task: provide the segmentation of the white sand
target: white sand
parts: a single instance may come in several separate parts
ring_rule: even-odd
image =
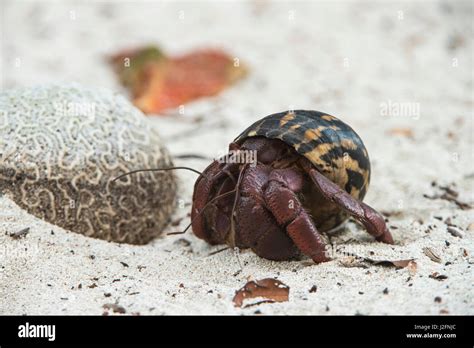
[[[215,156],[226,150],[227,144],[251,122],[268,114],[291,108],[317,109],[339,116],[358,132],[369,150],[373,165],[372,183],[365,201],[380,210],[399,213],[389,218],[396,245],[390,246],[374,242],[359,226],[350,222],[331,241],[354,253],[376,259],[416,259],[418,272],[410,277],[409,270],[380,267],[346,268],[337,260],[309,267],[305,261],[269,262],[248,251],[241,251],[242,273],[233,276],[240,269],[234,252],[226,251],[213,256],[207,255],[220,247],[212,247],[191,235],[163,237],[146,246],[121,245],[88,238],[62,229],[27,214],[6,197],[0,199],[0,314],[102,314],[105,303],[118,303],[130,314],[251,314],[257,311],[264,314],[474,314],[474,231],[465,229],[474,221],[473,210],[461,210],[452,202],[423,198],[438,191],[429,184],[434,180],[442,185],[454,183],[462,201],[473,203],[473,56],[472,2],[370,2],[356,3],[351,1],[325,2],[275,3],[231,2],[172,3],[128,2],[90,4],[14,1],[3,4],[2,88],[72,80],[122,91],[103,56],[123,48],[154,42],[175,55],[197,47],[213,45],[228,49],[251,67],[250,77],[218,97],[186,105],[184,116],[149,119],[158,125],[173,154],[192,152]],[[287,303],[264,304],[244,309],[233,308],[232,296],[248,279],[275,277],[290,286],[290,299]],[[411,114],[383,116],[380,103],[415,103]],[[181,172],[180,198],[189,204],[195,175]],[[463,239],[450,235],[444,222],[433,217],[449,218],[463,230]],[[389,129],[408,126],[414,138],[386,134]],[[432,247],[443,260],[436,264],[423,254],[423,247]],[[27,236],[17,241],[6,234],[30,226]],[[179,160],[175,162],[203,169],[206,161]],[[428,276],[434,272],[448,276],[446,280],[435,280]],[[187,215],[188,205],[176,211],[176,218]],[[182,229],[190,220],[186,218],[171,230]],[[315,294],[308,291],[313,285],[318,286]]]

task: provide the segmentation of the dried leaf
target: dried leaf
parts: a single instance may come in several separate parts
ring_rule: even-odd
[[[21,230],[14,232],[12,232],[8,235],[14,239],[19,239],[26,236],[29,233],[30,227],[28,227]]]
[[[446,193],[446,194],[455,198],[457,198],[459,195],[459,193],[453,188],[449,186],[440,186],[438,187]]]
[[[430,275],[429,274],[429,278],[430,278],[438,280],[444,280],[448,278],[448,276],[437,273],[439,272],[435,272]]]
[[[388,130],[388,134],[393,135],[399,136],[403,136],[409,138],[413,138],[414,135],[412,130],[413,129],[400,127],[401,128],[392,128]]]
[[[438,193],[431,196],[424,194],[423,196],[428,199],[442,199],[451,202],[455,203],[459,208],[463,210],[467,210],[472,209],[472,206],[469,204],[458,200],[457,197],[460,195],[457,191],[452,188],[448,186],[438,186],[439,189],[444,192],[442,194]],[[435,185],[431,185],[433,186],[437,186],[435,182]]]
[[[434,250],[428,247],[425,247],[422,249],[424,254],[434,262],[441,263],[442,261],[441,259]]]
[[[373,265],[392,266],[393,266],[397,268],[403,268],[407,267],[410,263],[411,262],[415,260],[413,259],[409,259],[405,260],[381,260],[379,261],[371,260]]]
[[[144,47],[119,53],[111,57],[110,61],[124,86],[130,89],[136,106],[146,113],[157,113],[170,108],[174,108],[201,97],[214,96],[247,74],[247,69],[242,63],[222,51],[210,49],[195,51],[179,57],[169,57],[162,51],[155,47]]]
[[[348,257],[343,257],[343,258],[339,260],[339,262],[342,266],[350,268],[353,267],[367,268],[368,266],[362,262],[365,260],[361,260],[353,256],[346,256]]]
[[[417,263],[413,260],[408,263],[407,268],[411,276],[414,276],[416,274],[417,270]]]
[[[414,259],[398,260],[375,260],[368,258],[358,256],[354,254],[351,254],[353,255],[349,255],[360,262],[364,262],[373,265],[387,266],[389,267],[404,268],[408,266],[411,262],[414,262]]]
[[[244,300],[252,298],[264,298],[264,303],[273,302],[284,302],[288,301],[289,297],[289,287],[280,281],[276,279],[270,278],[266,278],[261,280],[247,282],[244,287],[237,291],[233,299],[234,305],[237,307],[242,307]]]

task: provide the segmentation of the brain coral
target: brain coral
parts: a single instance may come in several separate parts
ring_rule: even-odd
[[[9,90],[0,94],[0,192],[5,194],[30,213],[63,228],[89,236],[112,241],[143,244],[159,234],[168,221],[173,210],[176,191],[176,179],[170,171],[136,174],[114,182],[110,180],[127,171],[143,168],[168,167],[173,165],[167,150],[163,145],[156,130],[142,113],[121,96],[108,90],[88,88],[75,84],[66,84]]]

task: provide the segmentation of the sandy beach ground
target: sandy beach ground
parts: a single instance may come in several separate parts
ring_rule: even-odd
[[[347,257],[339,252],[331,262],[312,266],[307,260],[273,263],[245,250],[237,255],[231,250],[208,256],[221,247],[212,247],[188,233],[177,236],[162,237],[145,246],[122,245],[84,237],[31,216],[5,196],[0,196],[0,314],[116,314],[102,306],[115,303],[129,314],[392,314],[474,314],[474,210],[461,208],[453,201],[426,198],[443,192],[444,185],[459,193],[458,201],[474,204],[473,99],[473,7],[470,1],[357,2],[353,1],[321,2],[153,2],[127,1],[87,3],[67,1],[4,1],[2,5],[2,46],[1,77],[3,89],[62,81],[105,87],[125,93],[104,58],[117,50],[153,43],[174,55],[207,46],[224,48],[250,67],[250,76],[218,96],[185,105],[183,116],[172,110],[166,117],[151,117],[173,155],[192,152],[214,157],[226,151],[227,144],[256,119],[272,113],[290,109],[314,109],[336,115],[353,127],[365,142],[372,161],[372,179],[366,202],[386,214],[396,245],[384,245],[375,241],[360,227],[351,220],[331,238],[331,243],[344,251],[378,260],[416,259],[417,269],[378,266],[347,267]],[[291,287],[288,302],[237,308],[232,303],[233,294],[249,280],[274,277]],[[195,174],[179,172],[179,198],[184,203],[172,219],[182,221],[168,230],[182,230],[187,224]],[[176,164],[205,169],[207,161],[176,159]],[[30,227],[28,235],[14,240],[9,233]],[[441,258],[435,263],[423,252],[428,247]],[[463,237],[449,234],[448,225],[456,225]]]

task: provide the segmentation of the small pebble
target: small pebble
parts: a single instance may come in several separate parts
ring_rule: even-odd
[[[462,238],[463,236],[460,229],[456,227],[452,226],[448,226],[447,229],[450,234],[456,237]]]

